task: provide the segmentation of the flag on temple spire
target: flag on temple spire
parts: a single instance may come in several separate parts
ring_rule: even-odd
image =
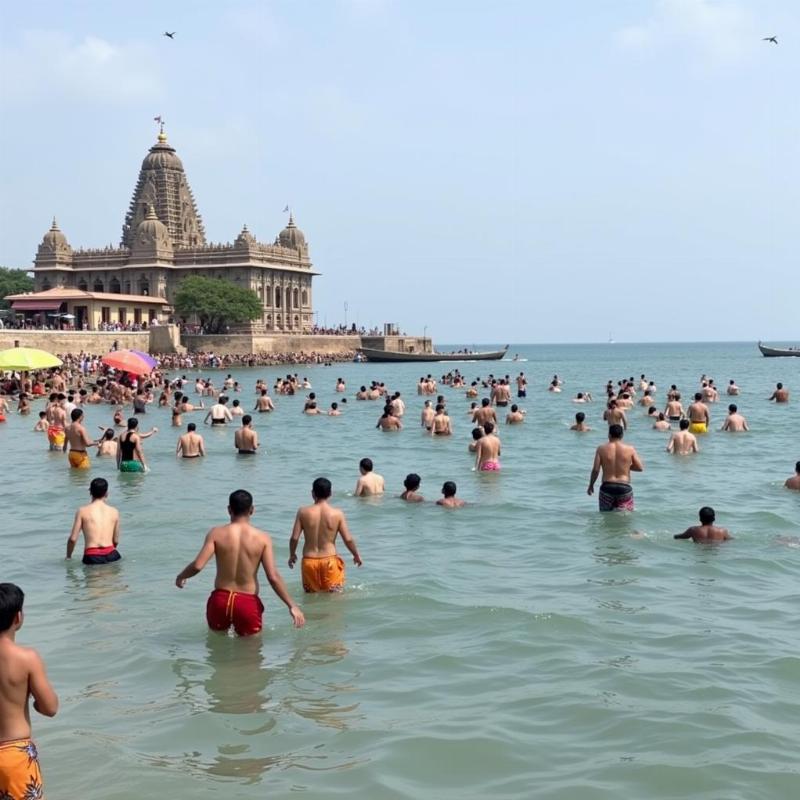
[[[287,204],[283,210],[283,213],[286,213],[290,211],[290,209],[288,205]]]

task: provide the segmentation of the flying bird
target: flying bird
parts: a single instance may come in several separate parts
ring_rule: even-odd
[[[772,36],[770,37],[765,37],[761,40],[763,41],[768,42],[774,43],[772,44],[778,45],[778,41],[776,36]]]
[[[174,39],[174,35],[176,34],[176,31],[172,31],[174,32],[164,32],[164,34],[163,35],[171,39]]]

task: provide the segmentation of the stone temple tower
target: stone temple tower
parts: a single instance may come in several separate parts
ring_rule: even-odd
[[[168,142],[162,126],[157,143],[151,147],[142,164],[138,179],[124,224],[121,245],[129,249],[133,249],[139,224],[146,219],[152,206],[157,217],[166,226],[173,249],[200,247],[206,244],[204,228],[184,171],[183,165],[175,150]]]

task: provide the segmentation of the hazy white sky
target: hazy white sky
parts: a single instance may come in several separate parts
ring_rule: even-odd
[[[800,5],[792,0],[589,0],[571,2],[444,0],[294,0],[251,2],[77,0],[71,3],[30,1],[0,5],[0,265],[28,266],[54,214],[74,247],[117,244],[141,160],[156,137],[155,115],[164,115],[170,140],[184,162],[210,241],[231,241],[245,222],[261,240],[271,241],[286,221],[281,209],[290,203],[322,276],[314,284],[320,322],[340,322],[347,302],[349,319],[366,325],[391,321],[440,341],[527,342],[616,340],[800,339],[800,270],[798,264]],[[760,39],[776,33],[778,47]]]

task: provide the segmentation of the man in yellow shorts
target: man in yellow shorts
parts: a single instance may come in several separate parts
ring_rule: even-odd
[[[90,447],[96,446],[98,442],[90,438],[83,424],[83,412],[80,408],[76,408],[71,411],[71,422],[66,428],[63,448],[66,453],[69,446],[68,458],[70,467],[76,469],[89,469],[91,465],[87,450]]]
[[[34,700],[33,707],[41,714],[54,717],[58,709],[58,698],[48,680],[43,661],[35,650],[18,645],[15,640],[16,632],[22,627],[24,594],[18,586],[10,583],[0,583],[0,798],[44,798],[43,787],[36,746],[32,740],[28,705],[31,696]]]
[[[302,563],[302,579],[304,590],[309,593],[320,592],[342,592],[345,582],[345,567],[343,559],[336,553],[335,538],[340,535],[345,545],[352,555],[354,563],[360,567],[362,562],[356,543],[349,531],[344,513],[328,504],[332,491],[331,483],[327,478],[321,477],[313,481],[312,490],[313,505],[298,509],[289,544],[290,552],[289,567],[293,568],[297,560],[296,550],[301,535],[305,535]]]
[[[694,402],[688,408],[686,413],[690,423],[689,432],[693,434],[703,434],[707,433],[710,426],[710,417],[707,405],[703,401],[702,393],[698,392],[694,394]]]

